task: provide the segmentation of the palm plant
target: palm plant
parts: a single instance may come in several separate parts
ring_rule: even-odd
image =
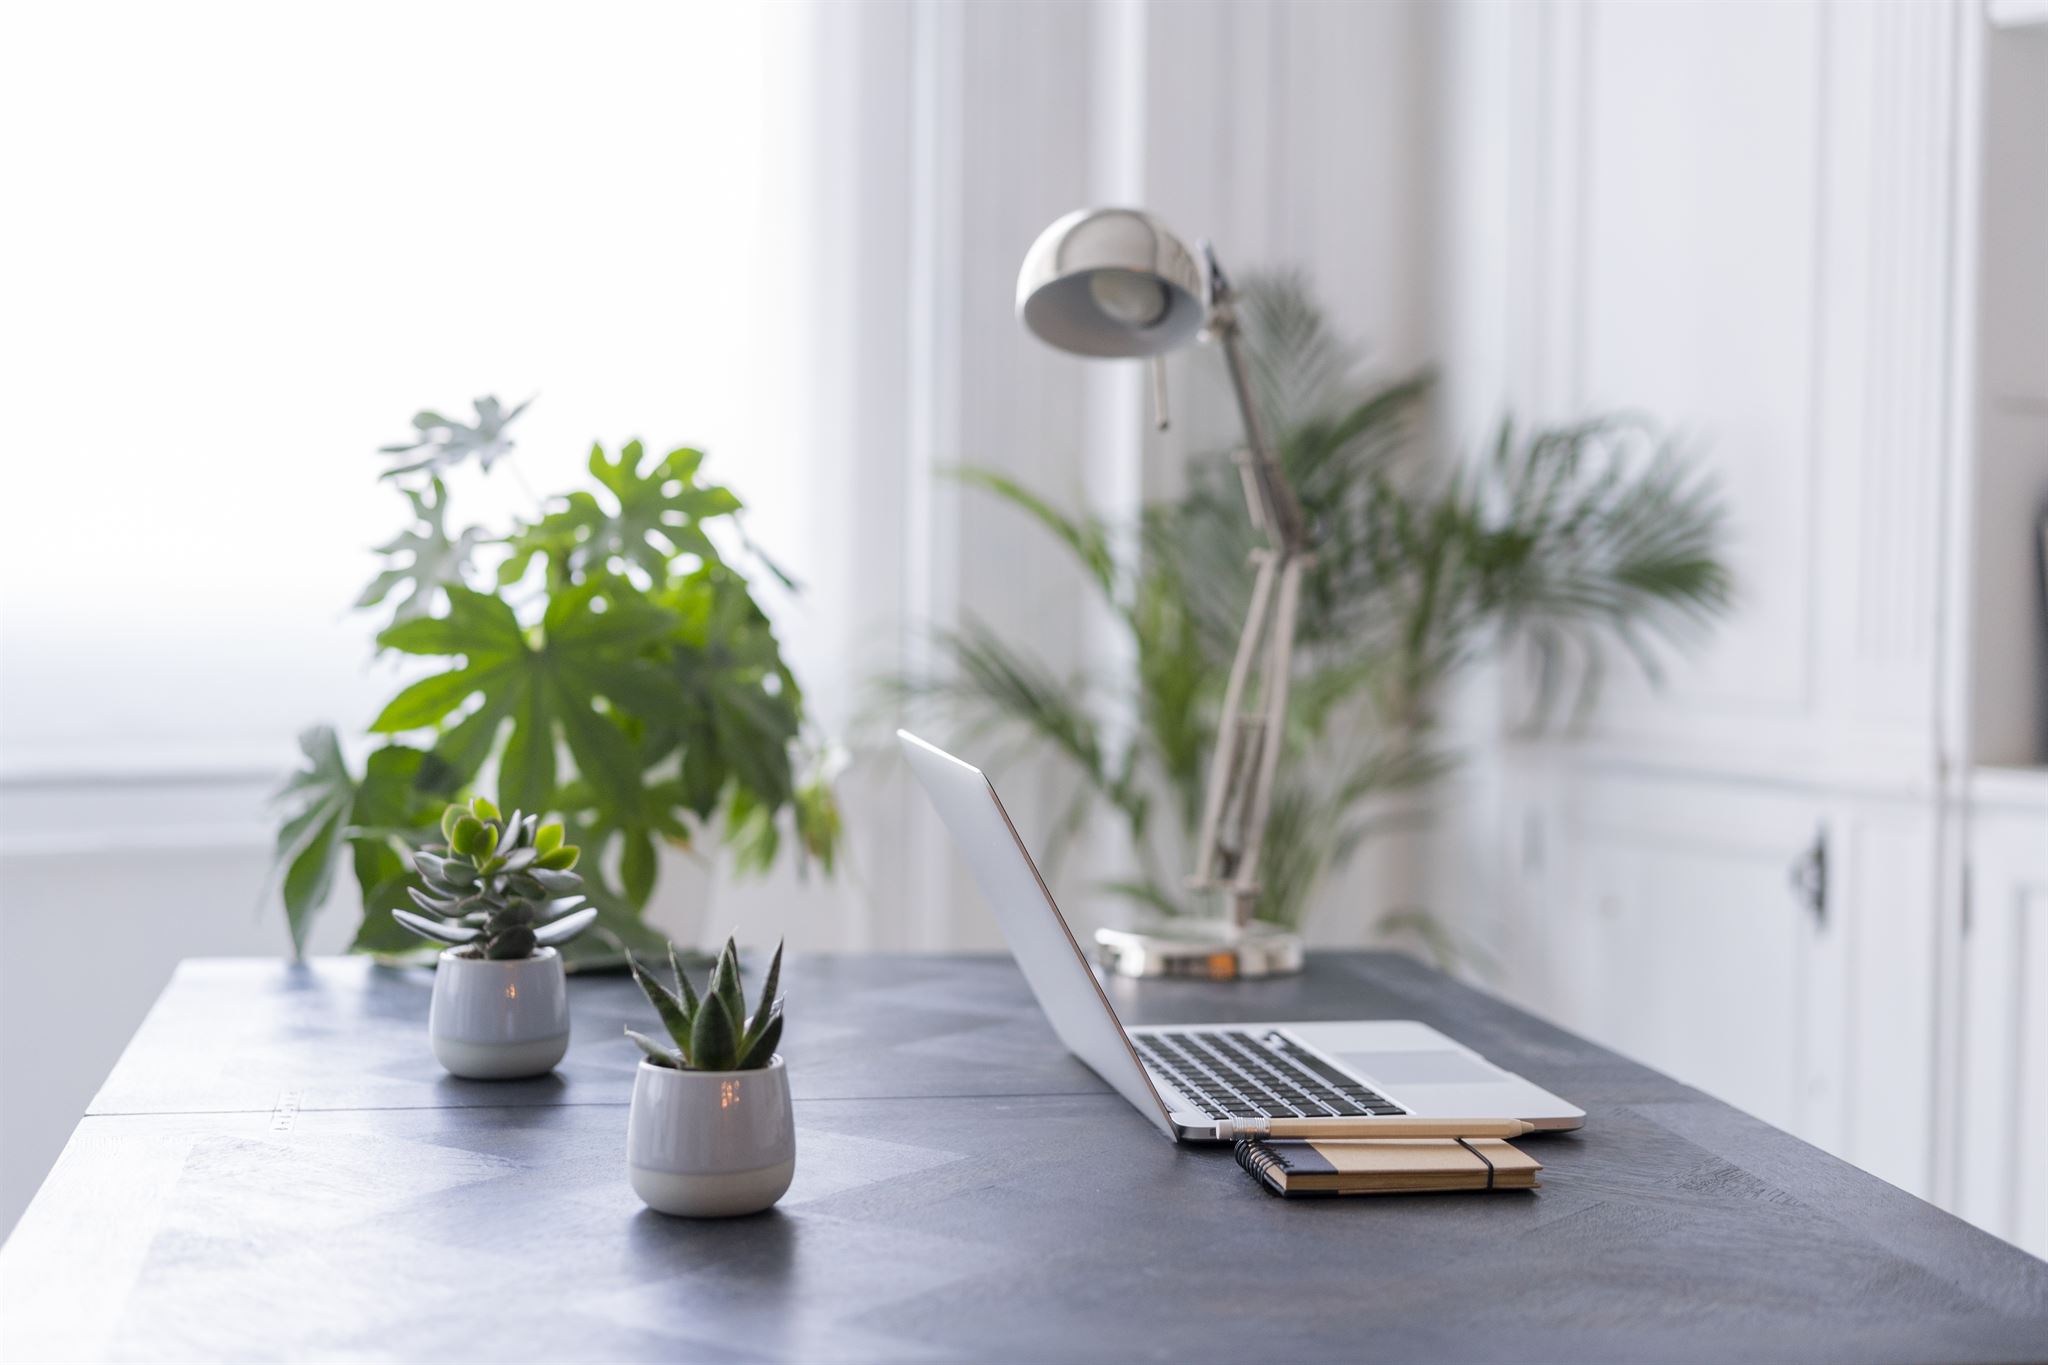
[[[1505,420],[1485,457],[1460,464],[1429,458],[1424,439],[1428,376],[1375,386],[1360,380],[1357,351],[1334,332],[1297,277],[1252,280],[1241,304],[1257,399],[1319,542],[1303,584],[1288,729],[1266,835],[1260,917],[1296,927],[1322,883],[1390,813],[1386,798],[1424,786],[1449,768],[1434,709],[1453,676],[1485,655],[1527,643],[1539,672],[1537,722],[1552,714],[1565,676],[1578,678],[1580,705],[1591,703],[1611,643],[1657,677],[1656,646],[1689,643],[1730,604],[1723,509],[1713,484],[1646,420],[1611,416],[1524,433]],[[1054,856],[1103,808],[1122,822],[1138,868],[1109,889],[1167,914],[1187,912],[1177,858],[1196,832],[1220,697],[1250,589],[1246,558],[1255,543],[1228,455],[1193,460],[1185,494],[1145,506],[1135,529],[1060,508],[1014,479],[972,468],[958,475],[1035,519],[1074,554],[1130,639],[1136,667],[1118,682],[1060,677],[977,621],[939,635],[940,668],[886,684],[898,703],[976,735],[1024,740],[1060,753],[1082,780],[1048,842]]]

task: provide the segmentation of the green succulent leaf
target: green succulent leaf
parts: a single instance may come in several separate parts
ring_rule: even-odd
[[[667,945],[668,961],[686,1012],[692,1019],[700,1006],[700,1001],[689,980],[688,974],[679,952],[671,940]]]
[[[774,1012],[785,943],[779,941],[763,982],[758,1004],[752,1018],[747,1041],[749,1045],[758,1039],[766,1023]]]
[[[729,936],[716,962],[710,984],[709,995],[718,999],[735,1024],[736,1031],[742,1026],[746,1016],[736,944],[733,938]]]
[[[490,936],[483,946],[486,958],[497,960],[510,960],[523,959],[531,956],[536,946],[536,935],[529,926],[513,926]]]
[[[764,1025],[757,1030],[745,1044],[737,1068],[744,1070],[766,1067],[773,1058],[783,1032],[783,1015],[778,1011],[766,1018]]]
[[[559,946],[572,940],[596,922],[598,915],[597,908],[587,906],[544,924],[535,931],[535,939],[540,946]]]
[[[514,927],[532,927],[538,919],[538,913],[533,905],[524,901],[512,901],[489,910],[487,917],[487,932],[496,933]]]
[[[474,927],[452,924],[403,909],[393,909],[390,914],[394,920],[420,936],[451,945],[469,944],[480,936],[481,930]]]
[[[684,1064],[682,1056],[678,1051],[628,1027],[624,1032],[654,1064],[681,1070]]]
[[[696,1055],[692,1046],[694,1017],[700,1010],[686,1009],[681,999],[642,965],[636,957],[628,953],[627,962],[634,979],[661,1019],[666,1030],[690,1058]]]
[[[728,1071],[738,1068],[740,1031],[722,996],[713,995],[706,998],[692,1021],[688,1053],[692,1069],[706,1071]]]
[[[433,896],[415,887],[406,887],[407,892],[411,900],[420,908],[434,914],[449,914],[455,910],[457,902],[453,899]]]
[[[577,874],[536,865],[525,872],[524,876],[534,882],[546,895],[557,897],[572,895],[584,886],[584,879]]]
[[[574,867],[579,860],[581,849],[575,845],[564,845],[536,859],[538,869],[556,872],[564,872]]]

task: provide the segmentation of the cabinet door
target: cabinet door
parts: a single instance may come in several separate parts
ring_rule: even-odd
[[[1971,816],[1969,909],[1964,940],[1961,1027],[1962,1086],[1957,1149],[1957,1212],[1982,1227],[2048,1258],[2048,1184],[2040,1158],[2040,1135],[2048,1129],[2048,801],[2038,807],[1980,810]]]
[[[1548,907],[1557,917],[1547,956],[1554,1009],[1565,1022],[1604,1043],[1782,1127],[1804,1134],[1809,1008],[1820,923],[1788,885],[1788,871],[1819,829],[1822,813],[1813,803],[1781,795],[1729,791],[1711,784],[1594,776],[1567,780],[1559,790],[1562,903]]]
[[[1574,1029],[1837,1153],[1918,1194],[1930,1189],[1932,1147],[1935,817],[1928,803],[1849,798],[1758,784],[1598,771],[1560,763],[1547,774],[1522,777],[1512,800],[1548,849],[1535,863],[1541,889],[1517,901],[1507,985],[1511,993]]]
[[[1958,55],[1967,10],[1938,0],[1869,4],[1562,1],[1537,7],[1505,54],[1514,81],[1500,83],[1508,162],[1529,168],[1502,192],[1509,211],[1494,236],[1468,235],[1476,250],[1500,249],[1516,312],[1500,365],[1520,413],[1571,416],[1616,408],[1653,414],[1715,475],[1728,508],[1739,608],[1657,693],[1621,665],[1587,736],[1608,754],[1726,773],[1826,774],[1829,781],[1924,782],[1932,751],[1951,385],[1944,318],[1951,310]]]

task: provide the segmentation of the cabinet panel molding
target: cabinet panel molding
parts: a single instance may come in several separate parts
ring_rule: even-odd
[[[1956,1148],[1956,1212],[2039,1255],[2048,1255],[2048,1185],[2039,1160],[2040,1134],[2048,1128],[2048,802],[2034,809],[1984,810],[1974,818],[1970,841],[1970,911],[1963,956],[1960,1112]]]
[[[1534,353],[1508,362],[1541,414],[1566,415],[1622,404],[1671,422],[1720,476],[1733,515],[1740,604],[1700,657],[1676,662],[1661,694],[1618,660],[1592,732],[1607,748],[1641,753],[1868,754],[1865,765],[1924,770],[1934,761],[1952,377],[1945,362],[1958,322],[1953,299],[1961,8],[1931,0],[1880,5],[1613,3],[1547,5],[1521,44],[1520,65],[1534,69],[1512,137],[1538,171],[1520,183],[1534,240],[1518,263],[1536,277],[1521,296],[1537,316],[1511,343]]]

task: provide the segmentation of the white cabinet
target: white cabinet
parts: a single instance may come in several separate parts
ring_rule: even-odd
[[[1527,764],[1506,784],[1526,866],[1510,914],[1508,969],[1517,998],[1582,1033],[1826,1147],[1919,1194],[1932,1190],[1936,1098],[1934,933],[1927,907],[1938,889],[1937,824],[1925,803],[1850,797],[1822,790],[1592,767],[1556,753]]]
[[[1965,224],[1955,208],[1970,20],[1960,5],[1922,0],[1862,4],[1611,1],[1490,8],[1511,33],[1491,67],[1512,73],[1471,96],[1490,99],[1495,161],[1517,172],[1493,220],[1462,234],[1456,273],[1503,280],[1504,301],[1479,298],[1445,317],[1451,387],[1475,416],[1505,401],[1523,419],[1619,410],[1651,413],[1712,468],[1730,513],[1740,607],[1697,656],[1675,662],[1661,692],[1619,665],[1581,746],[1700,771],[1895,786],[1933,784],[1951,522],[1945,495],[1956,460],[1957,245]],[[1461,155],[1490,159],[1469,134]]]
[[[1788,887],[1786,870],[1801,854],[1802,831],[1817,828],[1818,813],[1795,796],[1757,802],[1682,783],[1600,778],[1578,781],[1560,832],[1569,861],[1560,901],[1563,954],[1554,962],[1561,1003],[1577,1028],[1793,1132],[1807,1130],[1808,1032],[1805,1024],[1822,924]]]
[[[2048,817],[1991,809],[1965,779],[1976,763],[2041,761],[2033,519],[2048,493],[2048,40],[1988,28],[1976,3],[1632,3],[1616,0],[1485,6],[1489,22],[1446,26],[1449,69],[1474,74],[1451,146],[1464,161],[1509,171],[1487,221],[1460,232],[1451,273],[1499,283],[1501,302],[1453,289],[1445,321],[1450,388],[1471,415],[1500,395],[1522,416],[1558,418],[1627,406],[1673,424],[1717,474],[1729,505],[1739,607],[1698,659],[1676,662],[1666,691],[1615,678],[1589,726],[1537,744],[1512,737],[1528,695],[1512,669],[1475,736],[1480,758],[1439,867],[1441,893],[1479,941],[1500,943],[1496,980],[1525,1003],[2038,1249],[2048,1237],[2048,1183],[2016,1157],[2048,1121]]]
[[[2048,1257],[2048,1181],[2039,1158],[2041,1135],[2048,1130],[2048,774],[1987,772],[1973,783],[1967,932],[1964,937],[1959,1032],[1960,1079],[1956,1151],[1956,1211],[2040,1256]]]

